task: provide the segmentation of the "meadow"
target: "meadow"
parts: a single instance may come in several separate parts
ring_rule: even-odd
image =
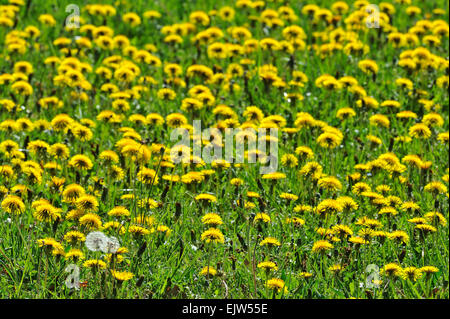
[[[449,59],[449,1],[395,0],[391,1],[195,0],[39,1],[1,0],[0,11],[0,298],[235,298],[344,299],[449,298]],[[223,134],[230,127],[238,132],[234,138],[267,144],[266,152],[246,146],[244,163],[217,158],[210,162],[192,150],[196,147],[224,146]],[[271,145],[276,143],[277,170],[262,174]],[[188,131],[189,146],[179,146],[170,136],[176,128]],[[211,136],[194,130],[193,121],[200,120],[203,128],[215,128]],[[259,136],[250,132],[273,130],[277,135]]]

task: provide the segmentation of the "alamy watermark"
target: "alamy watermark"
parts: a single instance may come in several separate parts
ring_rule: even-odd
[[[375,4],[369,4],[364,7],[364,11],[369,14],[365,19],[365,23],[367,28],[380,28],[380,8]],[[65,22],[65,26],[70,29],[80,28],[80,9],[78,5],[72,3],[66,6],[65,12],[70,13],[66,18]]]
[[[379,268],[376,264],[370,264],[366,267],[365,271],[368,275],[366,279],[364,287],[369,289],[378,288],[379,288],[381,282]]]
[[[257,163],[262,164],[260,167],[260,174],[266,174],[275,172],[278,167],[278,128],[260,128],[256,130],[252,128],[224,128],[224,135],[221,130],[217,128],[207,128],[202,130],[200,120],[193,120],[193,126],[192,139],[190,132],[187,128],[177,128],[171,131],[170,138],[170,142],[177,142],[171,149],[170,155],[171,159],[174,163],[198,163],[203,162],[208,164],[218,161],[224,161],[230,164],[235,163]]]
[[[366,27],[370,29],[373,28],[380,28],[380,9],[377,5],[373,4],[370,4],[365,7],[365,12],[369,14],[365,19]]]
[[[66,18],[65,23],[65,27],[71,29],[76,29],[80,28],[80,9],[78,5],[74,4],[70,4],[66,6],[65,11],[65,12],[70,13]]]

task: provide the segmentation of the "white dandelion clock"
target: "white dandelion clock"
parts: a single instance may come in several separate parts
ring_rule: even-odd
[[[109,236],[107,243],[106,242],[106,247],[105,251],[102,252],[106,253],[116,253],[120,247],[120,243],[119,243],[118,239],[112,236],[110,238]]]
[[[100,251],[105,252],[107,248],[107,244],[109,240],[109,239],[104,233],[97,231],[96,231],[89,233],[86,237],[85,244],[87,248],[91,251]]]

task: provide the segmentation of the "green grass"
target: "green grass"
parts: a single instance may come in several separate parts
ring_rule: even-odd
[[[255,39],[271,38],[282,40],[282,27],[270,28],[259,22],[251,23],[249,17],[259,15],[262,10],[235,8],[235,1],[101,1],[113,4],[117,11],[117,15],[105,19],[89,15],[83,8],[88,1],[31,1],[27,10],[27,0],[14,17],[15,27],[0,26],[0,74],[12,74],[15,61],[27,61],[33,65],[34,73],[28,79],[34,92],[27,97],[14,94],[9,83],[0,83],[1,99],[10,99],[18,108],[9,111],[0,105],[0,124],[7,119],[51,120],[60,113],[69,114],[74,120],[89,119],[95,122],[92,140],[83,142],[70,133],[51,130],[0,130],[0,143],[9,140],[16,142],[20,149],[27,149],[29,141],[42,140],[49,144],[64,143],[71,149],[69,159],[55,159],[48,153],[39,155],[26,151],[23,161],[33,161],[42,167],[41,181],[30,181],[19,164],[0,151],[0,164],[14,167],[14,177],[9,179],[0,173],[0,183],[7,191],[0,193],[0,202],[10,195],[19,195],[27,208],[18,216],[0,207],[0,298],[273,298],[448,298],[449,262],[448,144],[437,140],[438,133],[449,133],[449,98],[447,89],[436,86],[436,79],[448,73],[448,68],[423,70],[410,74],[398,65],[401,52],[421,46],[395,48],[387,41],[388,31],[375,29],[356,32],[360,41],[369,46],[369,52],[361,56],[349,56],[339,50],[323,59],[310,47],[290,55],[281,51],[269,52],[261,50],[221,60],[208,58],[205,44],[197,48],[189,39],[208,27],[197,26],[197,31],[183,37],[183,43],[172,46],[164,42],[161,27],[189,21],[189,13],[198,10],[207,11],[228,5],[236,9],[235,19],[229,23],[213,16],[210,23],[224,31],[223,43],[235,43],[226,30],[231,26],[247,26]],[[232,107],[241,125],[245,121],[244,110],[251,105],[257,105],[266,115],[282,115],[287,121],[286,127],[293,127],[298,112],[305,112],[343,132],[342,144],[333,150],[321,147],[316,139],[322,132],[321,127],[303,128],[293,135],[279,133],[279,159],[302,145],[310,147],[314,153],[314,160],[322,165],[324,174],[336,177],[342,183],[342,190],[324,191],[312,180],[297,173],[309,160],[300,160],[296,167],[283,166],[280,159],[278,170],[287,177],[272,184],[259,174],[259,164],[249,164],[217,170],[196,187],[162,180],[164,174],[184,175],[188,172],[212,168],[209,164],[201,168],[180,165],[170,168],[159,167],[159,156],[156,151],[144,166],[158,170],[159,183],[152,186],[141,184],[135,175],[143,166],[124,157],[115,144],[123,137],[120,127],[132,127],[149,148],[153,144],[173,145],[169,138],[171,129],[165,124],[160,128],[132,123],[129,115],[158,113],[164,117],[175,112],[184,113],[190,125],[194,119],[201,118],[203,128],[214,126],[218,122],[212,107],[205,107],[195,115],[180,110],[181,100],[188,96],[188,90],[198,84],[208,86],[216,97],[216,105],[223,104]],[[83,72],[93,90],[83,90],[90,100],[84,101],[71,97],[72,87],[55,85],[53,79],[58,70],[44,64],[44,59],[51,56],[65,57],[52,42],[59,37],[73,38],[80,30],[67,31],[62,26],[68,14],[64,8],[71,3],[79,4],[85,24],[105,25],[113,29],[115,35],[127,35],[132,46],[143,49],[146,44],[154,44],[158,50],[154,53],[163,63],[178,63],[183,69],[182,79],[189,82],[187,87],[174,88],[178,96],[172,101],[161,101],[156,95],[167,79],[162,67],[153,67],[137,62],[142,74],[152,76],[158,84],[148,86],[139,99],[130,98],[131,110],[115,113],[125,115],[120,123],[107,123],[96,119],[102,110],[112,110],[113,99],[99,88],[109,81],[94,73],[106,57],[123,54],[120,49],[102,50],[95,43],[78,58],[92,67],[93,72]],[[104,230],[105,234],[117,237],[121,246],[129,249],[122,262],[95,273],[78,262],[81,281],[88,283],[79,290],[69,290],[64,283],[69,273],[64,271],[71,262],[40,247],[36,240],[51,237],[63,244],[66,253],[73,247],[62,239],[69,230],[91,231],[65,216],[75,206],[63,201],[62,192],[50,187],[51,176],[66,178],[64,186],[77,182],[99,201],[98,214],[104,224],[115,219],[106,214],[115,206],[125,206],[131,213],[130,217],[119,219],[127,230],[133,217],[144,215],[155,217],[155,226],[166,225],[172,230],[168,237],[157,232],[136,239],[128,232]],[[420,169],[404,162],[403,182],[384,169],[361,171],[361,180],[374,188],[383,184],[391,186],[388,195],[397,196],[403,202],[413,201],[421,207],[416,214],[400,210],[401,202],[396,207],[399,213],[394,216],[379,215],[379,208],[366,197],[354,193],[348,175],[356,172],[355,165],[367,163],[390,151],[401,161],[405,155],[415,154],[432,164],[429,169]],[[325,238],[315,230],[341,224],[349,225],[355,237],[365,227],[356,223],[363,216],[380,220],[384,232],[405,231],[410,239],[406,244],[390,239],[371,239],[370,243],[357,248],[346,239],[333,243],[334,248],[323,255],[312,253],[312,244]],[[187,68],[194,64],[220,67],[225,72],[230,63],[238,63],[243,58],[253,59],[255,64],[249,68],[248,91],[243,77],[234,78],[242,90],[231,93],[216,85],[185,76]],[[376,101],[397,100],[401,105],[398,110],[362,108],[357,106],[358,97],[347,90],[328,91],[315,85],[315,80],[324,73],[335,77],[352,76]],[[392,15],[392,25],[404,33],[430,13],[429,20],[444,20],[448,27],[448,1],[416,1],[411,2],[423,10],[417,17],[408,17],[405,4],[393,3],[397,13]],[[372,264],[382,269],[387,263],[396,263],[403,267],[436,266],[440,271],[414,281],[401,278],[390,279],[381,275],[379,288],[365,288],[364,283],[376,273],[365,271]],[[399,136],[409,136],[409,128],[429,112],[419,101],[417,90],[424,90],[439,108],[436,112],[443,118],[443,126],[431,128],[432,135],[427,139],[413,139],[408,144],[393,140]],[[256,71],[267,63],[277,67],[279,76],[287,83],[292,80],[289,58],[295,60],[293,69],[304,72],[309,79],[303,88],[266,88]],[[351,196],[360,208],[350,212],[339,212],[324,220],[315,212],[295,213],[294,206],[301,204],[316,207],[323,199]],[[267,2],[264,9],[276,9],[285,4],[293,9],[299,19],[293,23],[305,29],[307,45],[328,43],[314,38],[315,31],[327,34],[325,21],[314,24],[300,12],[303,6],[299,1]],[[42,34],[36,39],[25,38],[27,51],[23,54],[11,54],[6,43],[8,33],[31,25],[38,27]],[[207,227],[200,218],[208,212],[217,212],[224,222],[219,227],[225,237],[224,243],[209,245],[200,239]],[[436,225],[437,232],[421,237],[409,219],[423,216],[430,211],[439,211],[447,220],[447,225]],[[33,215],[32,203],[43,197],[62,210],[60,222],[40,222]],[[120,157],[119,165],[126,172],[123,180],[113,182],[108,168],[98,157],[104,150],[114,150]],[[68,160],[77,153],[87,155],[95,165],[90,170],[79,172],[68,165]],[[155,209],[138,208],[136,200],[123,200],[120,196],[131,193],[137,198],[152,198],[161,204]],[[375,78],[358,69],[358,62],[365,59],[375,60],[380,70]],[[38,99],[56,95],[65,105],[61,108],[37,108]],[[426,48],[433,54],[448,60],[448,35],[442,37],[440,46]],[[288,290],[274,293],[265,286],[266,279],[281,278]],[[121,17],[128,12],[136,12],[142,19],[142,24],[134,28],[122,22]],[[439,180],[448,190],[439,196],[423,190],[426,184]],[[110,269],[133,272],[134,277],[120,285],[111,275]],[[385,114],[391,122],[388,128],[373,126],[368,119],[375,114]],[[354,118],[342,121],[336,117],[337,109],[350,106],[357,113]],[[275,261],[279,270],[266,274],[256,266],[265,260]],[[414,91],[403,90],[394,85],[397,78],[408,78],[414,82]],[[254,222],[254,215],[262,211],[271,217],[270,224],[259,226]],[[215,194],[216,203],[202,204],[193,198],[202,193]],[[303,101],[291,104],[284,96],[284,92],[299,92],[305,97]],[[84,244],[79,244],[86,259],[104,259],[103,253],[89,251]],[[275,237],[282,245],[274,248],[262,247],[258,244],[266,237]],[[53,28],[38,21],[40,14],[51,13],[57,22]],[[163,16],[155,21],[145,21],[141,15],[148,10],[158,10]],[[395,113],[407,110],[416,112],[418,119],[398,120]],[[199,274],[208,263],[218,271],[217,275],[209,278]],[[304,219],[304,225],[296,228],[284,221],[294,216]],[[130,84],[109,80],[123,90],[138,85],[137,78]],[[334,275],[327,269],[336,263],[345,266],[340,274]],[[43,168],[47,162],[57,162],[62,169],[55,172]],[[299,196],[295,203],[284,200],[279,195],[286,192]],[[377,136],[383,143],[374,147],[365,137],[370,134]],[[26,185],[30,190],[29,194],[14,192],[15,185]],[[354,9],[350,0],[350,9],[336,26],[346,28],[344,20]],[[230,184],[231,178],[241,178],[245,183],[238,188]],[[322,8],[331,8],[332,0],[315,1]],[[259,192],[260,200],[246,197],[247,191]],[[431,15],[434,8],[444,8],[443,16]],[[244,208],[243,201],[255,203],[253,208]],[[301,272],[309,272],[313,277],[301,278]],[[96,178],[102,179],[103,185],[96,183]]]

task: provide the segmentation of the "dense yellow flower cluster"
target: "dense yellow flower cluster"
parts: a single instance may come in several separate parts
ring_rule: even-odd
[[[164,297],[173,283],[182,288],[179,296],[206,297],[266,298],[357,297],[448,297],[448,172],[449,111],[448,10],[440,0],[432,4],[415,0],[384,1],[374,7],[367,1],[321,1],[321,5],[287,0],[228,0],[222,4],[198,1],[138,4],[128,0],[106,1],[78,5],[79,13],[68,25],[65,11],[53,12],[51,5],[17,0],[0,5],[0,169],[0,252],[11,265],[24,265],[20,289],[1,291],[0,296],[15,296],[16,291],[41,291],[39,297],[66,297],[68,293],[60,272],[72,263],[80,267],[79,296],[124,297],[141,296],[151,290],[155,297]],[[227,147],[224,137],[228,128],[234,129],[232,160],[224,156],[207,161],[205,153],[213,147]],[[359,285],[367,276],[363,267],[373,264],[379,266],[381,278],[372,281],[380,290],[370,292]],[[171,137],[175,129],[184,129],[188,145],[177,144]],[[276,159],[276,170],[260,174],[259,168]],[[17,279],[0,274],[0,282],[13,288]],[[194,128],[195,119],[212,132],[207,136]],[[246,141],[241,161],[234,141]],[[98,249],[90,249],[92,234],[96,234]],[[250,149],[251,143],[264,144],[267,148]],[[268,152],[275,143],[278,147],[275,154]],[[5,268],[5,273],[16,274],[16,269]],[[277,132],[260,137],[256,132]],[[206,281],[215,289],[203,289]]]

